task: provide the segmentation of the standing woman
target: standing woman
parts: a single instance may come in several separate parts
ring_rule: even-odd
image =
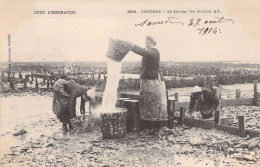
[[[148,129],[159,128],[163,126],[167,126],[168,117],[167,106],[167,101],[166,86],[163,80],[163,76],[161,75],[159,70],[160,56],[159,50],[155,48],[156,42],[154,38],[150,36],[146,36],[145,45],[147,45],[145,49],[138,46],[129,42],[127,42],[133,52],[141,56],[142,56],[142,65],[140,77],[140,98],[139,96],[140,109],[141,129]]]

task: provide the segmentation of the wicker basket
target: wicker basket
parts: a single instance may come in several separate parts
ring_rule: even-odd
[[[92,131],[92,126],[89,120],[90,120],[90,117],[89,116],[85,116],[85,119],[81,121],[80,118],[82,117],[81,116],[75,117],[69,121],[71,121],[71,124],[73,129],[69,132],[72,134],[86,133]]]
[[[124,44],[126,43],[120,40],[109,39],[109,43],[108,48],[106,54],[106,56],[113,60],[118,61],[116,62],[120,62],[130,50],[129,46],[126,45],[128,44]]]
[[[121,110],[119,112],[109,113],[102,113],[101,116],[101,130],[103,138],[108,139],[117,139],[125,137],[126,131],[127,112],[127,109],[123,108],[117,109]]]

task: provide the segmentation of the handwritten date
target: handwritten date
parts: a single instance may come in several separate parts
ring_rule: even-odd
[[[147,19],[139,23],[135,24],[135,26],[153,26],[167,24],[176,24],[182,26],[194,27],[197,32],[201,35],[212,34],[218,34],[222,33],[221,29],[218,27],[222,24],[233,24],[236,22],[232,19],[228,19],[224,17],[215,17],[211,19],[207,19],[199,18],[196,19],[192,18],[188,20],[182,20],[176,17],[168,17],[167,19],[163,20],[155,21],[151,21]]]

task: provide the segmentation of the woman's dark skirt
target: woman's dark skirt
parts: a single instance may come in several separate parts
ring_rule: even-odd
[[[69,123],[70,118],[71,118],[69,110],[69,97],[66,97],[61,95],[57,93],[54,93],[53,102],[53,107],[52,109],[54,113],[57,117],[62,123]]]

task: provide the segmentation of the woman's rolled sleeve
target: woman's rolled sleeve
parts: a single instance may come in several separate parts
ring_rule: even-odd
[[[140,47],[136,45],[134,45],[134,47],[132,49],[133,52],[142,56],[146,58],[152,58],[154,59],[158,57],[158,55],[155,49],[147,50]]]

